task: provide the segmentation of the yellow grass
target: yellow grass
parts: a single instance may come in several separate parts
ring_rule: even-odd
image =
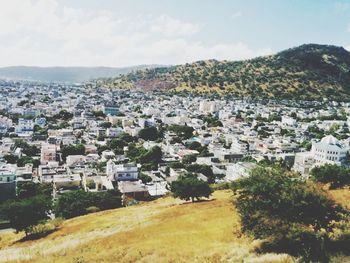
[[[331,195],[336,201],[349,209],[350,209],[350,189],[346,188],[342,189],[330,190],[329,192]]]
[[[260,243],[241,234],[238,215],[234,210],[232,203],[231,191],[215,191],[211,201],[195,203],[188,203],[168,197],[140,205],[92,214],[65,221],[59,230],[40,240],[14,243],[23,236],[10,233],[2,233],[0,243],[0,262],[126,262],[257,262],[261,263],[274,262],[293,262],[292,258],[286,255],[269,254],[256,255],[253,251]]]

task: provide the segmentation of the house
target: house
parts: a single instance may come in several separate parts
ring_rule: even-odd
[[[19,118],[18,121],[18,125],[16,125],[15,130],[16,134],[24,134],[29,133],[27,134],[32,134],[34,129],[34,124],[33,120],[29,119]]]
[[[127,164],[121,164],[117,165],[111,160],[110,159],[107,163],[106,172],[108,178],[112,181],[133,181],[138,180],[138,167],[134,164],[131,163]]]
[[[56,161],[56,145],[54,144],[43,144],[41,148],[40,163],[42,164],[46,164],[50,162]]]
[[[249,176],[250,171],[255,167],[256,167],[256,163],[246,162],[238,162],[236,163],[235,163],[227,165],[226,169],[227,169],[226,175],[226,179],[227,181],[231,181],[239,179],[239,178]]]
[[[106,114],[104,115],[111,116],[117,116],[119,113],[119,107],[116,105],[114,104],[108,103],[106,104],[105,104],[103,112]]]
[[[149,194],[147,187],[140,181],[122,181],[118,183],[118,188],[120,192],[124,195],[124,199],[125,201],[125,197],[134,198],[132,199],[140,200],[144,200],[148,199],[150,195]]]
[[[8,199],[15,198],[16,194],[16,175],[13,168],[9,165],[4,164],[0,164],[0,201],[3,201]]]

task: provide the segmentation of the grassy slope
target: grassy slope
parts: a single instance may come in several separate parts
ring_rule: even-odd
[[[216,191],[211,201],[196,203],[187,203],[168,197],[152,202],[136,206],[101,212],[65,221],[61,229],[40,240],[14,243],[22,236],[9,233],[0,233],[0,261],[29,262],[150,262],[243,262],[292,262],[292,259],[285,255],[268,254],[259,256],[255,255],[253,251],[258,242],[242,235],[239,230],[239,219],[232,205],[231,191]]]

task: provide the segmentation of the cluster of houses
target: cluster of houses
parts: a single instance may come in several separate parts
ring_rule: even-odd
[[[309,102],[240,99],[231,97],[186,96],[156,92],[123,91],[97,87],[94,83],[76,84],[68,84],[0,81],[0,201],[16,196],[16,186],[21,182],[32,181],[38,183],[53,183],[54,197],[63,192],[81,189],[88,191],[104,191],[117,188],[126,196],[137,199],[155,198],[166,194],[169,190],[169,184],[186,172],[186,168],[176,168],[168,163],[182,162],[188,155],[196,156],[194,164],[210,166],[217,182],[231,181],[247,175],[260,161],[274,162],[281,161],[303,176],[308,176],[311,169],[316,166],[326,164],[347,165],[349,146],[350,104],[329,101]],[[174,140],[175,134],[165,129],[162,138],[152,141],[138,139],[137,143],[146,149],[158,146],[162,151],[162,161],[157,168],[150,171],[142,169],[141,164],[131,162],[127,157],[128,147],[124,147],[121,153],[102,148],[111,140],[125,133],[137,138],[141,130],[150,127],[160,128],[171,125],[185,125],[193,128],[192,136],[180,141]],[[30,157],[31,161],[24,164],[14,160],[23,160],[29,153],[15,143],[19,140],[39,151]],[[84,151],[63,156],[62,149],[68,145],[84,145]],[[204,157],[196,150],[186,147],[195,141],[208,150]],[[201,180],[209,180],[204,174],[196,173]],[[140,179],[145,175],[151,179],[146,182]]]

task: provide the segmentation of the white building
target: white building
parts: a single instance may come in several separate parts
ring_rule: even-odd
[[[239,178],[249,176],[250,171],[255,167],[256,167],[256,163],[246,162],[239,162],[235,163],[227,165],[226,178],[227,181],[233,181],[239,179]]]
[[[334,136],[330,135],[329,135],[325,137],[319,142],[315,143],[312,144],[311,152],[314,157],[315,163],[318,164],[327,164],[325,163],[341,165],[341,163],[345,161],[347,155],[348,149],[343,146]]]
[[[121,164],[117,165],[111,160],[110,159],[107,163],[106,172],[108,178],[112,181],[131,181],[138,180],[138,168],[136,165],[132,164]]]
[[[199,110],[204,113],[213,113],[217,111],[218,109],[216,108],[218,108],[215,102],[216,101],[211,101],[203,100],[205,101],[201,101],[199,105]]]

